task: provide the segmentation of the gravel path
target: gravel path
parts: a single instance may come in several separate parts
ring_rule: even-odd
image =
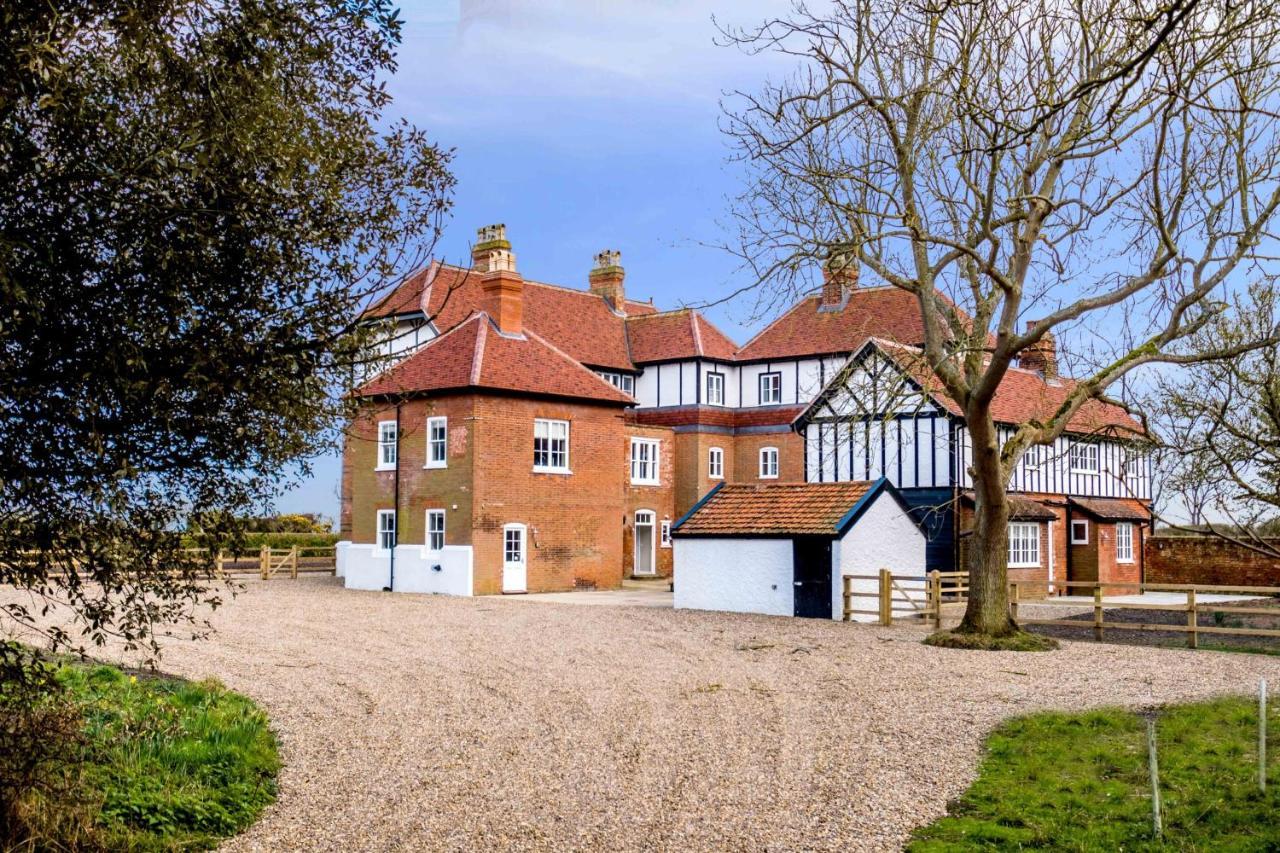
[[[1255,689],[1259,675],[1280,684],[1280,658],[1080,643],[1049,654],[971,653],[922,647],[920,628],[855,626],[818,621],[636,608],[590,607],[489,597],[470,600],[346,591],[332,577],[249,583],[245,593],[213,617],[219,633],[210,643],[170,640],[162,668],[191,677],[214,677],[262,702],[281,738],[284,763],[279,800],[252,829],[225,845],[227,850],[722,849],[898,849],[913,827],[936,817],[970,782],[984,734],[1005,717],[1042,708],[1124,703],[1142,705]]]

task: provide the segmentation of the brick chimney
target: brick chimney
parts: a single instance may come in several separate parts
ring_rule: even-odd
[[[620,252],[616,250],[605,250],[595,255],[595,267],[589,272],[589,288],[591,293],[601,296],[616,312],[625,314],[624,270],[620,263]]]
[[[473,270],[481,274],[482,306],[504,334],[522,335],[523,319],[523,278],[516,270],[515,256],[506,237],[505,225],[497,224],[478,229],[476,243],[473,248]]]
[[[477,229],[477,238],[472,250],[472,264],[474,272],[485,273],[497,270],[505,270],[513,272],[516,270],[516,258],[507,239],[505,224],[494,224]]]
[[[857,287],[859,273],[857,260],[852,254],[843,252],[833,252],[823,266],[823,285],[819,308],[836,309],[844,306],[851,291]]]
[[[1051,331],[1046,331],[1039,341],[1024,348],[1019,355],[1019,366],[1025,369],[1040,372],[1046,380],[1056,380],[1058,376],[1056,341]],[[1030,329],[1036,321],[1029,321],[1026,328]]]

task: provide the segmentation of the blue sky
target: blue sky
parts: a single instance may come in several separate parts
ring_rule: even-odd
[[[606,248],[621,250],[629,295],[667,307],[717,300],[731,291],[736,269],[734,258],[711,246],[723,238],[728,201],[740,186],[719,126],[721,93],[734,89],[754,90],[781,66],[771,57],[747,57],[735,48],[716,46],[716,22],[751,24],[786,8],[776,0],[687,0],[420,0],[402,5],[404,28],[398,70],[389,85],[396,99],[390,113],[425,129],[442,146],[456,149],[454,171],[457,181],[455,208],[436,256],[464,261],[477,226],[505,222],[522,273],[531,278],[585,288],[594,253]],[[340,461],[335,454],[317,460],[312,476],[277,501],[279,511],[337,514]],[[754,305],[748,300],[712,307],[708,315],[740,343],[769,318],[754,317]]]

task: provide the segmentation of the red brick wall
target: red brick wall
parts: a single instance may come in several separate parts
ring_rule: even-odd
[[[1146,579],[1147,583],[1270,586],[1280,586],[1280,561],[1216,537],[1148,536],[1145,543]],[[1280,551],[1280,540],[1269,540],[1269,545]]]
[[[732,472],[731,478],[732,482],[804,482],[804,447],[802,438],[795,432],[789,429],[784,432],[739,434],[733,437],[732,468],[726,470]],[[759,477],[759,450],[767,445],[779,448],[779,479],[761,481]],[[730,460],[730,454],[726,453],[726,466]]]
[[[664,577],[671,577],[673,568],[673,548],[661,546],[661,526],[663,519],[673,523],[677,519],[675,501],[679,483],[678,472],[687,466],[686,460],[680,459],[677,438],[670,428],[633,425],[626,426],[623,442],[621,463],[623,481],[626,485],[626,513],[622,523],[623,544],[622,569],[625,575],[631,575],[634,568],[634,524],[636,510],[648,510],[655,513],[654,546],[657,573]],[[659,486],[630,484],[630,439],[631,436],[659,440]]]
[[[402,544],[425,544],[425,509],[434,508],[446,509],[446,545],[471,544],[472,514],[472,397],[463,394],[407,401],[401,405],[399,455],[400,496],[397,541]],[[395,507],[395,471],[377,471],[377,422],[395,419],[395,406],[366,408],[349,429],[344,457],[343,490],[344,533],[354,542],[368,543],[375,542],[377,510]],[[449,437],[446,469],[425,469],[427,417],[447,415]]]
[[[517,522],[528,526],[527,586],[530,591],[556,591],[584,587],[617,588],[623,577],[623,537],[620,529],[626,508],[622,457],[626,433],[620,408],[576,402],[545,401],[510,397],[476,396],[474,406],[473,451],[475,455],[473,532],[475,593],[482,594],[501,592],[503,525]],[[570,421],[569,475],[533,472],[533,424],[536,417]]]

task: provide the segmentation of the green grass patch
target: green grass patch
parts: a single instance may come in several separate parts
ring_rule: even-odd
[[[88,743],[81,773],[84,796],[99,805],[94,833],[104,848],[116,850],[177,850],[206,849],[249,826],[276,795],[275,778],[280,765],[275,740],[264,713],[249,699],[212,682],[195,683],[173,678],[128,674],[109,666],[65,665],[57,675],[83,716]]]
[[[907,849],[913,853],[965,850],[1156,851],[1280,851],[1280,772],[1276,772],[1280,745],[1271,737],[1268,755],[1272,782],[1264,796],[1257,787],[1257,697],[1225,699],[1162,709],[1156,723],[1164,817],[1164,841],[1153,839],[1144,718],[1130,711],[1112,709],[1081,713],[1042,713],[1010,721],[991,734],[977,780],[961,798],[949,805],[949,815],[916,832]],[[1268,714],[1268,732],[1280,731],[1280,714]]]

